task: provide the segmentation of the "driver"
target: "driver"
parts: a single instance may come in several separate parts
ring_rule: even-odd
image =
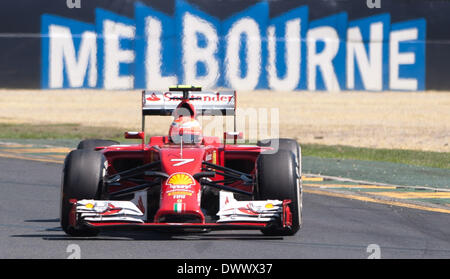
[[[203,140],[202,131],[200,124],[194,117],[190,116],[178,116],[172,123],[169,130],[169,140],[174,143],[180,144],[182,139],[183,144],[198,144]]]

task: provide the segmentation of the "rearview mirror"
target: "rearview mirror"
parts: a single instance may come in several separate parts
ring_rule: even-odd
[[[225,138],[228,139],[242,139],[243,137],[243,132],[225,132],[224,135]]]
[[[145,133],[143,132],[125,132],[125,138],[128,139],[140,139],[142,140],[142,144],[144,144],[145,138]]]
[[[243,132],[224,132],[224,144],[225,144],[227,139],[233,139],[235,144],[237,143],[237,139],[243,139]]]

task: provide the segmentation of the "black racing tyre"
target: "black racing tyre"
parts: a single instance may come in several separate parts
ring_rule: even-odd
[[[301,203],[301,191],[298,178],[296,158],[295,154],[290,151],[281,149],[277,152],[272,154],[260,154],[257,161],[257,182],[255,195],[257,199],[263,200],[274,199],[283,200],[287,199],[291,200],[289,207],[292,214],[292,226],[289,228],[283,228],[279,226],[271,226],[262,230],[263,233],[269,235],[293,235],[300,229],[301,223],[301,212],[302,208]]]
[[[77,149],[88,149],[93,150],[97,147],[105,146],[109,146],[113,145],[120,144],[119,142],[111,140],[97,139],[87,139],[82,141],[78,144]]]
[[[72,199],[82,200],[80,199],[99,199],[101,196],[103,178],[106,173],[106,159],[102,153],[91,150],[80,149],[71,151],[67,156],[65,160],[63,170],[61,182],[61,196],[60,221],[62,229],[68,234],[74,236],[94,236],[98,234],[98,231],[94,229],[85,227],[79,228],[80,227],[75,228],[69,225],[69,214],[72,206],[69,201]]]
[[[298,171],[297,175],[299,180],[299,218],[299,222],[300,228],[302,225],[302,205],[303,198],[302,175],[302,156],[301,147],[296,140],[287,138],[277,138],[273,139],[270,139],[258,141],[257,146],[270,146],[277,147],[278,145],[278,150],[287,150],[293,152],[296,156],[297,171]],[[277,143],[273,141],[279,141]]]
[[[297,141],[293,139],[284,138],[280,138],[278,139],[270,139],[258,141],[257,145],[260,146],[266,146],[264,147],[271,146],[276,146],[276,142],[275,144],[274,141],[278,141],[278,149],[281,150],[288,150],[296,154],[296,156],[299,162],[300,165],[301,163],[301,148]]]

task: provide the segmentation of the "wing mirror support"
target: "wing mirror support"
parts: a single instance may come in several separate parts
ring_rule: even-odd
[[[234,144],[236,144],[238,139],[243,139],[243,132],[224,132],[224,145],[226,144],[226,140],[228,139],[232,139],[234,140]]]

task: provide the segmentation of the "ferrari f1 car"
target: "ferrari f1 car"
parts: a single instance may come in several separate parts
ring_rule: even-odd
[[[172,231],[249,230],[259,230],[268,235],[293,235],[301,228],[302,218],[301,149],[297,142],[291,139],[272,139],[261,141],[256,145],[237,145],[237,139],[242,137],[242,133],[225,132],[223,138],[203,136],[197,120],[198,115],[233,115],[236,129],[236,91],[204,92],[199,87],[175,86],[166,91],[142,91],[142,132],[125,132],[125,138],[139,139],[141,143],[124,145],[112,140],[90,139],[81,141],[76,150],[72,150],[65,159],[62,176],[60,217],[62,229],[71,236],[93,236],[104,230],[137,229]],[[168,136],[153,136],[145,143],[145,120],[147,115],[172,115],[174,119]]]

